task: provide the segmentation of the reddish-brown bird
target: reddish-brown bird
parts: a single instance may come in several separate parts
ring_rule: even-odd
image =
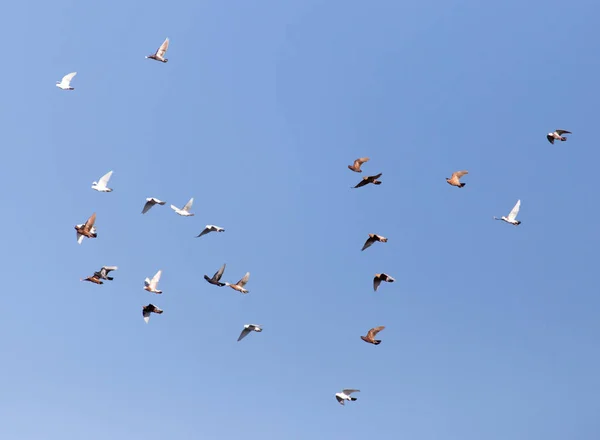
[[[388,275],[384,273],[379,273],[381,274],[375,274],[375,276],[373,282],[374,291],[378,291],[377,290],[382,281],[388,282],[391,283],[395,281],[395,279]]]
[[[460,182],[460,178],[465,175],[469,172],[465,170],[466,171],[458,171],[453,173],[451,177],[452,178],[446,178],[447,183],[453,186],[455,186],[461,188],[465,186],[466,184]]]
[[[353,164],[348,166],[349,169],[355,172],[361,173],[362,172],[361,167],[362,164],[371,160],[367,157],[362,157],[364,158],[359,158],[355,160]]]
[[[361,336],[361,339],[366,342],[375,345],[379,345],[381,342],[381,340],[376,340],[374,339],[377,334],[378,333],[386,327],[384,326],[379,326],[369,330],[366,336]]]
[[[96,213],[93,213],[84,224],[77,225],[74,227],[77,232],[77,240],[80,245],[84,237],[91,238],[97,238],[97,234],[94,225],[96,218]]]
[[[88,281],[97,284],[104,284],[95,273],[93,276],[88,277],[84,279],[80,279],[80,281]]]

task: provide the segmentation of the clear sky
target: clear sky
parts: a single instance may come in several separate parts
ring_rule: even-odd
[[[10,2],[3,6],[2,188],[2,315],[0,319],[0,439],[5,440],[241,439],[597,440],[600,432],[598,232],[598,88],[600,49],[597,29],[598,1],[360,1],[316,0],[129,2],[107,0],[98,2]],[[250,270],[249,295],[203,281],[226,262],[224,280],[234,283]],[[78,245],[73,227],[95,212],[98,238]],[[113,281],[100,286],[79,281],[104,265],[118,265]],[[167,64],[145,59],[167,36],[171,39]],[[143,291],[143,280],[162,268],[161,296]],[[491,219],[508,213],[518,198],[522,203],[518,227]],[[344,388],[359,388],[358,401],[339,406],[333,395]],[[95,192],[89,186],[110,169],[112,193]],[[352,189],[362,176],[381,172],[383,185]],[[567,142],[548,143],[544,135],[558,128],[573,131]],[[165,311],[144,324],[140,308],[151,301]],[[183,206],[193,196],[195,217],[178,217],[168,205]],[[382,324],[379,347],[364,343],[359,336]],[[397,279],[372,292],[372,275],[384,271]],[[235,342],[245,323],[263,324],[264,331]],[[443,179],[465,168],[464,189],[449,186]],[[73,92],[57,90],[55,82],[74,70]],[[168,202],[141,216],[145,197],[156,197]],[[346,167],[361,155],[370,157],[361,176]],[[226,232],[195,238],[207,223],[223,226]],[[369,232],[390,238],[360,252]]]

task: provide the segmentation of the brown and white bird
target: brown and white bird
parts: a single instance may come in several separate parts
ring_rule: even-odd
[[[370,183],[377,185],[379,185],[383,182],[377,180],[383,174],[381,173],[378,174],[373,176],[366,176],[355,186],[351,188],[358,188],[366,185]]]
[[[212,225],[206,225],[204,229],[196,238],[200,237],[211,232],[223,232],[226,230],[223,228],[218,226]]]
[[[83,279],[80,279],[80,281],[88,281],[97,284],[105,284],[100,279],[96,272],[94,275]]]
[[[569,131],[560,129],[558,129],[553,132],[547,134],[547,138],[550,143],[553,144],[555,140],[565,141],[568,139],[564,136],[561,135],[566,134],[573,134]]]
[[[356,159],[352,165],[348,165],[349,169],[355,172],[361,173],[362,172],[361,167],[362,164],[367,162],[371,159],[367,157],[362,157],[364,158],[360,158]]]
[[[144,290],[146,290],[152,293],[158,294],[162,294],[162,290],[158,290],[157,287],[159,281],[161,277],[162,271],[163,270],[158,270],[158,271],[151,280],[148,278],[145,279],[144,284]]]
[[[148,305],[142,307],[142,312],[144,321],[148,324],[150,317],[151,313],[162,314],[163,310],[152,304],[148,304]]]
[[[466,171],[457,171],[452,174],[451,178],[446,178],[447,183],[453,186],[455,186],[461,188],[465,186],[466,184],[460,182],[460,178],[465,175],[469,172],[465,170]]]
[[[242,279],[241,279],[235,284],[231,284],[225,281],[225,285],[230,287],[235,290],[245,294],[249,293],[249,291],[245,289],[244,288],[249,279],[250,273],[251,272],[247,272]]]
[[[369,330],[366,336],[361,336],[361,339],[366,342],[375,345],[379,345],[381,342],[381,340],[376,340],[374,339],[377,334],[378,333],[386,327],[384,326],[379,326]]]
[[[157,50],[154,54],[146,56],[147,59],[151,59],[166,63],[168,62],[168,59],[164,58],[169,46],[169,39],[168,36],[165,40]]]
[[[82,243],[84,237],[91,238],[97,238],[96,229],[94,225],[96,218],[96,213],[93,213],[84,224],[79,224],[74,227],[77,232],[77,240],[78,244]]]
[[[262,328],[260,325],[252,324],[246,324],[243,329],[238,338],[238,342],[244,338],[250,333],[253,331],[258,332],[262,332]]]
[[[152,198],[146,198],[146,202],[141,213],[144,214],[150,210],[153,206],[157,204],[160,205],[164,205],[167,203],[156,198],[150,197]]]
[[[226,285],[226,283],[219,282],[224,272],[226,265],[227,264],[223,264],[221,268],[214,274],[212,278],[210,278],[206,275],[204,275],[204,279],[211,284],[221,287]]]
[[[363,248],[360,250],[363,251],[374,243],[377,242],[382,242],[384,243],[388,241],[388,239],[382,236],[375,234],[368,233],[369,237],[364,244]]]
[[[373,282],[374,291],[378,291],[377,290],[382,281],[388,282],[391,283],[395,281],[395,279],[388,275],[384,273],[379,273],[381,274],[375,274],[375,276]]]

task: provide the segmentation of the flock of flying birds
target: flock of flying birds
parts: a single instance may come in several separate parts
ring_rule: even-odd
[[[204,279],[210,284],[220,287],[227,286],[243,294],[250,293],[245,287],[249,280],[250,275],[249,271],[235,284],[221,281],[226,266],[224,263],[212,277],[204,275]],[[84,238],[97,238],[95,223],[97,213],[93,213],[84,224],[76,224],[77,241],[80,245]],[[117,270],[118,266],[104,266],[91,276],[80,280],[104,285],[104,280],[112,281],[113,277],[109,276],[110,272]],[[492,217],[496,220],[500,220],[516,226],[522,223],[516,219],[519,212],[521,203],[519,199],[507,216]],[[163,270],[158,270],[152,279],[148,278],[144,279],[144,290],[156,294],[163,294],[157,287]],[[96,182],[93,182],[91,188],[100,192],[113,192],[112,188],[107,187],[113,171],[109,171]],[[167,37],[154,54],[145,57],[164,63],[169,62],[165,55],[170,44]],[[334,395],[341,406],[347,401],[357,401],[356,397],[350,395],[361,390],[355,389],[344,389]],[[378,346],[382,341],[374,338],[386,326],[379,326],[370,329],[365,336],[359,336],[363,341]],[[459,180],[468,174],[467,170],[453,172],[451,177],[446,179],[448,184],[462,189],[466,184]],[[148,323],[152,313],[162,314],[163,310],[153,304],[142,305],[142,314],[144,321]],[[396,280],[386,273],[376,273],[373,280],[373,288],[376,292],[382,282],[392,283]],[[193,197],[181,208],[171,205],[172,210],[179,215],[187,217],[195,215],[190,211],[194,201]],[[359,188],[369,184],[378,185],[382,183],[379,179],[383,173],[363,177],[361,181],[352,188]],[[571,134],[570,131],[558,129],[546,135],[548,141],[553,144],[556,140],[566,142],[565,134]],[[61,81],[57,81],[56,86],[63,90],[74,90],[70,83],[78,72],[73,72],[64,76]],[[368,237],[361,250],[363,251],[371,246],[376,242],[386,243],[388,238],[369,232]],[[255,324],[245,324],[237,340],[240,341],[252,332],[262,332],[262,326]],[[140,214],[145,214],[156,205],[162,206],[167,203],[153,197],[148,197]],[[362,173],[361,166],[370,160],[367,156],[355,160],[348,168],[353,172]],[[197,237],[201,237],[211,232],[224,232],[226,229],[213,225],[207,225]]]

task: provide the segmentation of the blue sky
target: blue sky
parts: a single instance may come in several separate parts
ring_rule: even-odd
[[[553,440],[598,438],[599,341],[597,164],[600,159],[596,136],[599,69],[596,1],[506,2],[289,1],[108,2],[13,2],[4,7],[3,152],[2,278],[0,437],[4,439],[272,439]],[[250,270],[247,296],[203,281],[227,262],[224,280],[235,282]],[[73,226],[84,221],[96,211],[98,239],[77,244]],[[105,265],[118,265],[114,281],[99,286],[78,281]],[[171,40],[167,65],[144,59],[168,36]],[[522,200],[519,228],[491,219],[508,213],[518,198]],[[143,291],[143,280],[162,268],[161,296]],[[387,326],[377,347],[362,342],[359,337],[378,324]],[[464,190],[448,186],[443,179],[459,169],[469,169]],[[359,388],[358,400],[340,407],[333,395],[343,388]],[[91,182],[113,169],[110,194],[92,191]],[[383,185],[351,190],[363,175],[381,173]],[[572,131],[567,142],[550,145],[544,136],[558,127]],[[150,301],[166,311],[144,324],[140,307]],[[193,196],[195,217],[178,217],[167,205],[182,206]],[[263,324],[264,331],[235,342],[245,322]],[[390,241],[359,252],[369,232],[385,235]],[[373,293],[372,274],[383,271],[397,278]],[[54,83],[75,70],[74,92],[59,91]],[[361,155],[371,157],[360,176],[345,167]],[[226,232],[195,239],[206,223],[224,227]],[[141,216],[146,196],[168,201]]]

